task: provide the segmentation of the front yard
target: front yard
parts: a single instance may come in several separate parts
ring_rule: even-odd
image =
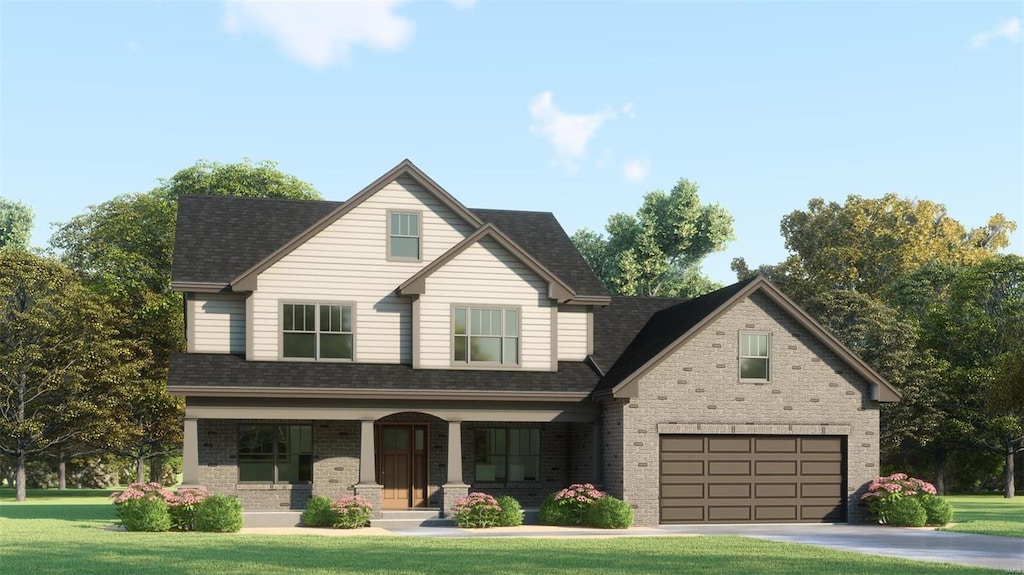
[[[0,490],[0,563],[6,573],[91,574],[263,574],[391,573],[414,574],[443,573],[581,573],[816,573],[992,573],[984,569],[885,558],[807,546],[735,537],[630,537],[589,539],[362,537],[328,537],[313,535],[270,536],[239,534],[179,533],[127,533],[103,529],[115,524],[114,511],[103,491],[31,492],[27,503],[13,504],[11,490]]]
[[[943,528],[946,531],[962,532],[1011,537],[1024,538],[1024,496],[1018,496],[1012,499],[1006,499],[999,496],[959,495],[946,497],[954,509],[953,525]]]

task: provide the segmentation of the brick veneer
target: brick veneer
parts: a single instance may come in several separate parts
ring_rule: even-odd
[[[659,433],[676,433],[682,430],[703,433],[741,433],[802,434],[828,426],[829,432],[847,432],[848,520],[852,523],[863,521],[863,510],[859,505],[859,496],[878,471],[879,443],[878,405],[868,384],[769,298],[757,293],[733,306],[640,379],[637,398],[604,402],[605,486],[611,493],[623,497],[635,510],[635,524],[650,526],[659,523]],[[739,383],[738,378],[738,340],[740,331],[768,331],[771,335],[771,375],[769,383]]]

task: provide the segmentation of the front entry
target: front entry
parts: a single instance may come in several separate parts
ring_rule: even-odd
[[[378,457],[377,482],[382,485],[382,509],[403,509],[427,506],[427,479],[428,475],[427,448],[428,426],[424,424],[379,424],[377,428],[377,449]]]

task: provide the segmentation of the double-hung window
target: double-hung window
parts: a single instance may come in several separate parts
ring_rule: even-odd
[[[768,333],[741,333],[739,343],[740,351],[739,355],[740,369],[739,376],[741,380],[756,381],[769,381],[770,337]]]
[[[474,481],[479,482],[507,482],[538,481],[540,477],[540,428],[486,428],[476,430],[474,440],[475,474]]]
[[[285,303],[282,307],[282,356],[286,358],[331,359],[350,360],[354,359],[353,306],[348,304],[325,304]]]
[[[312,426],[308,425],[254,425],[240,425],[238,429],[238,469],[240,482],[284,483],[311,483],[313,478]]]
[[[519,311],[515,308],[460,307],[453,307],[453,363],[508,365],[519,365]]]
[[[388,236],[388,259],[420,261],[421,257],[421,237],[420,214],[413,212],[388,212],[389,225]]]

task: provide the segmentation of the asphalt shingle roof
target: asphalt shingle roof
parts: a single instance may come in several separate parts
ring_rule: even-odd
[[[267,388],[440,391],[561,392],[590,393],[599,377],[585,362],[559,362],[557,373],[520,370],[492,371],[413,369],[411,365],[323,362],[248,361],[239,355],[192,353],[175,353],[171,359],[168,387],[191,386],[218,388],[262,387]]]
[[[179,198],[172,279],[175,283],[214,283],[226,285],[342,204],[337,202],[213,196],[184,195]],[[528,253],[576,291],[577,295],[607,296],[608,292],[593,273],[552,213],[499,210],[470,210],[480,218],[494,225]]]
[[[725,287],[702,296],[672,305],[654,313],[639,332],[635,336],[605,375],[593,392],[597,394],[609,391],[636,371],[684,334],[718,309],[757,277]],[[602,320],[595,316],[595,340],[599,341],[598,328]],[[613,301],[612,307],[621,302]]]

